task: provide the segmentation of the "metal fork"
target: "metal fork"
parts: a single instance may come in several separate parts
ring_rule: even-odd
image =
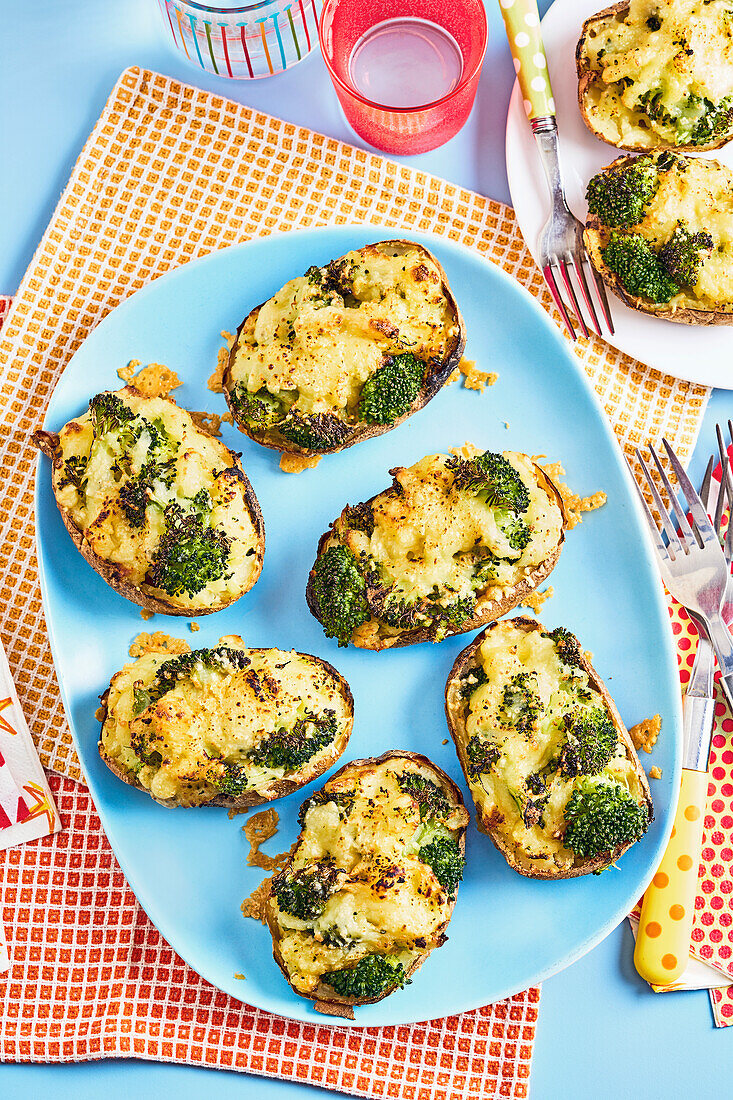
[[[577,286],[591,320],[591,326],[598,335],[602,333],[585,270],[587,263],[607,330],[613,335],[614,329],[603,282],[590,264],[583,239],[583,226],[570,211],[566,202],[558,154],[556,116],[546,57],[541,35],[539,14],[536,0],[502,0],[501,7],[523,101],[539,150],[552,198],[552,212],[540,238],[541,267],[552,296],[572,339],[578,339],[570,317],[572,311],[583,335],[588,337],[589,331],[576,291]],[[558,282],[558,273],[566,296],[564,301]]]
[[[728,689],[733,691],[733,639],[721,614],[729,576],[729,567],[712,523],[698,495],[669,443],[664,439],[663,444],[695,526],[693,530],[654,448],[649,448],[658,475],[671,506],[671,515],[663,500],[651,471],[638,449],[636,453],[661,521],[661,529],[656,523],[640,486],[635,482],[648,525],[661,574],[669,591],[681,604],[702,621],[716,654],[722,677]],[[726,492],[721,482],[721,494]]]

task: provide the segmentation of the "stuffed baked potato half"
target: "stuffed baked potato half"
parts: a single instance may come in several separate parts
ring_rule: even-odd
[[[299,995],[314,1001],[321,1012],[353,1017],[353,1006],[377,1002],[408,982],[433,949],[444,944],[464,865],[465,832],[469,819],[458,786],[424,756],[392,750],[377,758],[354,761],[344,766],[302,805],[299,817],[302,830],[288,864],[271,882],[267,910],[275,958],[291,988]]]
[[[659,149],[710,150],[721,147],[733,137],[733,30],[728,0],[633,0],[608,7],[585,22],[576,50],[579,107],[585,123],[598,138],[619,148],[635,151]]]
[[[223,377],[226,398],[238,428],[258,443],[282,452],[308,456],[335,452],[387,431],[423,407],[436,394],[459,363],[465,344],[465,326],[443,270],[429,250],[412,241],[394,240],[368,245],[290,281],[268,301],[252,310],[238,330]]]
[[[152,612],[187,616],[208,614],[223,609],[252,588],[261,573],[265,544],[264,525],[259,503],[236,454],[193,422],[191,415],[169,398],[144,396],[130,385],[119,391],[100,393],[90,400],[88,411],[56,432],[36,431],[32,440],[52,460],[52,487],[62,519],[80,553],[108,584],[126,598]]]
[[[353,723],[353,699],[348,684],[331,665],[315,656],[277,649],[247,648],[237,635],[222,638],[217,646],[171,656],[167,649],[148,651],[116,673],[102,699],[99,751],[104,762],[118,777],[168,807],[221,806],[241,810],[288,795],[319,776],[336,762],[348,743]]]
[[[558,879],[598,872],[617,860],[645,832],[654,815],[648,781],[613,700],[573,634],[561,627],[549,632],[535,619],[516,618],[490,624],[456,659],[446,685],[446,712],[449,728],[477,810],[477,826],[487,833],[513,869],[528,877]]]
[[[590,180],[587,193],[589,211],[584,237],[591,263],[607,285],[631,308],[671,321],[696,325],[733,324],[733,175],[729,169],[716,161],[664,152],[641,157],[621,157]]]
[[[393,486],[364,503],[347,507],[321,539],[305,593],[309,608],[329,636],[362,648],[378,650],[443,639],[449,635],[472,630],[514,608],[548,576],[558,559],[564,539],[565,513],[560,495],[545,471],[527,456],[517,452],[483,453],[466,445],[461,455],[430,455],[408,468],[392,469]]]

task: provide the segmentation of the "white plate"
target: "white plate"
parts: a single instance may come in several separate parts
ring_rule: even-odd
[[[602,0],[555,0],[541,24],[558,118],[560,154],[568,203],[574,214],[584,222],[587,212],[585,192],[588,179],[623,152],[596,139],[584,123],[578,106],[575,50],[584,20],[606,7]],[[733,389],[733,328],[726,326],[694,327],[653,318],[628,308],[614,295],[608,294],[617,333],[607,341],[620,350],[658,370],[686,380],[727,389]],[[536,262],[540,233],[550,213],[550,201],[540,160],[518,87],[515,83],[508,114],[506,136],[506,158],[509,187],[520,229]],[[711,155],[733,169],[733,142]]]

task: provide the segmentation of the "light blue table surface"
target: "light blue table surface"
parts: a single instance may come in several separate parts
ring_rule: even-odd
[[[224,82],[196,71],[169,49],[161,32],[155,0],[0,0],[0,292],[13,292],[30,261],[80,149],[120,72],[129,65],[145,66],[216,91],[254,107],[347,141],[354,140],[340,113],[322,61],[315,53],[285,75],[257,82]],[[544,984],[531,1081],[533,1100],[624,1100],[628,1097],[713,1099],[730,1092],[733,1031],[714,1029],[706,992],[653,995],[633,970],[631,933],[623,925],[584,959]],[[0,1099],[20,1098],[143,1097],[164,1096],[259,1100],[297,1100],[326,1095],[322,1090],[226,1072],[130,1061],[107,1061],[75,1065],[49,1066],[0,1065]],[[475,108],[464,130],[444,148],[411,159],[409,163],[500,200],[508,201],[504,156],[504,123],[513,73],[497,3],[488,0],[490,40]],[[733,394],[717,390],[711,399],[692,467],[697,482],[714,443],[714,422],[733,417]]]

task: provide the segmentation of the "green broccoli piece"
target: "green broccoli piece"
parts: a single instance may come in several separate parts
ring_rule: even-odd
[[[369,538],[373,534],[374,528],[374,517],[372,507],[367,501],[354,506],[347,505],[342,514],[343,521],[349,529],[364,532]]]
[[[89,410],[95,438],[99,438],[110,432],[117,432],[124,426],[136,419],[136,415],[114,392],[103,392],[93,397],[89,403]]]
[[[337,638],[339,646],[347,646],[355,629],[371,617],[366,597],[366,584],[359,571],[356,558],[347,547],[335,544],[318,557],[313,568],[312,590],[319,620],[327,637]]]
[[[627,166],[600,172],[589,181],[586,194],[589,212],[600,220],[603,225],[613,228],[637,225],[643,219],[646,209],[655,195],[659,185],[657,166],[652,158],[640,157]]]
[[[280,401],[265,388],[253,393],[248,390],[246,383],[238,382],[230,393],[230,397],[238,420],[242,421],[250,430],[258,432],[265,432],[277,425],[284,417],[285,413]]]
[[[559,627],[550,632],[544,633],[543,637],[550,638],[553,642],[560,661],[570,667],[580,667],[581,659],[580,645],[576,637],[564,627]]]
[[[411,408],[420,391],[425,371],[425,364],[411,353],[404,353],[387,358],[383,365],[371,376],[367,379],[362,388],[357,409],[358,420],[381,425],[391,425]]]
[[[531,537],[531,529],[528,523],[520,516],[508,511],[499,510],[495,514],[497,523],[512,549],[520,553],[525,549]]]
[[[679,287],[662,268],[656,255],[645,238],[637,234],[629,234],[621,235],[613,233],[608,244],[602,251],[602,257],[608,268],[616,273],[625,289],[632,295],[647,298],[657,304],[663,304],[671,300],[679,291]]]
[[[263,739],[248,753],[248,757],[254,764],[274,770],[281,769],[288,773],[296,771],[303,767],[314,755],[333,742],[338,730],[334,712],[327,708],[319,718],[310,715],[297,721],[291,730],[280,729]]]
[[[469,460],[456,457],[451,457],[445,465],[454,472],[453,486],[457,489],[481,494],[491,506],[522,514],[528,510],[530,498],[528,490],[519,473],[509,461],[500,454],[488,451]]]
[[[485,671],[481,665],[468,670],[461,678],[461,684],[460,693],[462,698],[467,699],[481,686],[487,682],[488,678]]]
[[[225,576],[231,548],[230,539],[222,529],[208,526],[199,514],[192,510],[184,513],[180,505],[173,501],[165,509],[166,530],[159,543],[149,571],[150,583],[172,596],[184,594],[192,597],[214,582]]]
[[[456,632],[461,630],[475,613],[476,601],[475,596],[467,596],[445,604],[436,601],[427,604],[425,609],[432,626],[434,641],[440,641],[451,631]]]
[[[152,497],[151,488],[152,481],[150,466],[146,463],[138,474],[129,480],[120,487],[118,495],[121,509],[130,526],[134,528],[142,528],[145,523],[147,506]]]
[[[348,815],[353,806],[355,796],[353,792],[333,792],[323,789],[316,792],[303,802],[298,813],[298,820],[302,830],[305,826],[306,815],[312,807],[333,802],[338,806],[340,814]]]
[[[535,673],[519,672],[504,687],[498,713],[498,717],[503,725],[516,729],[518,733],[527,734],[534,730],[536,723],[544,708],[536,690],[537,678]]]
[[[330,895],[333,891],[339,872],[332,861],[325,859],[310,867],[295,871],[285,870],[273,879],[271,885],[271,893],[275,898],[280,909],[284,912],[303,921],[312,921],[321,915]]]
[[[611,852],[617,847],[637,840],[644,835],[649,823],[649,815],[646,806],[639,805],[624,785],[609,777],[603,775],[579,780],[565,808],[564,815],[567,824],[563,841],[565,846],[580,856],[589,857]]]
[[[698,146],[710,144],[723,136],[727,136],[733,126],[733,96],[728,96],[716,104],[705,97],[701,101],[702,112],[695,122],[689,135],[689,143]],[[695,100],[699,97],[690,96],[690,101]]]
[[[88,456],[82,455],[72,455],[64,462],[64,474],[60,485],[69,484],[73,485],[77,492],[81,495],[85,494],[87,483],[87,478]]]
[[[427,844],[420,847],[418,854],[419,859],[430,866],[439,882],[451,898],[455,895],[458,885],[462,878],[465,865],[465,858],[461,855],[457,841],[449,837],[443,836],[438,836]]]
[[[563,716],[563,723],[567,738],[561,749],[559,769],[562,776],[594,775],[602,771],[614,756],[618,742],[617,732],[605,707],[601,706],[586,710],[575,710]]]
[[[496,746],[487,741],[483,741],[478,736],[472,736],[466,745],[467,767],[470,778],[489,773],[492,767],[500,758],[500,753]]]
[[[158,667],[153,681],[145,691],[149,701],[144,705],[157,701],[166,693],[176,687],[179,681],[190,677],[197,665],[209,670],[240,670],[245,668],[252,662],[243,651],[223,646],[212,648],[203,648],[177,655]]]
[[[215,785],[219,793],[227,797],[234,798],[238,797],[248,788],[248,781],[247,774],[245,769],[233,763],[224,762],[222,773],[215,778]]]
[[[327,413],[320,413],[309,415],[302,415],[297,412],[291,412],[277,426],[279,433],[288,441],[305,450],[316,452],[326,452],[335,450],[342,446],[350,431],[348,425],[337,416]]]
[[[448,817],[452,810],[452,805],[444,793],[438,785],[420,773],[414,772],[408,772],[399,777],[399,787],[417,803],[421,820],[428,819],[440,820]]]
[[[323,975],[322,981],[333,988],[339,996],[357,999],[375,1000],[393,987],[403,988],[406,983],[406,977],[404,967],[396,956],[372,954],[364,957],[352,968],[337,970]]]
[[[699,269],[706,253],[710,254],[714,243],[711,234],[705,230],[691,233],[682,223],[678,224],[669,240],[664,244],[657,254],[659,264],[672,281],[682,286],[694,287],[697,282]]]

